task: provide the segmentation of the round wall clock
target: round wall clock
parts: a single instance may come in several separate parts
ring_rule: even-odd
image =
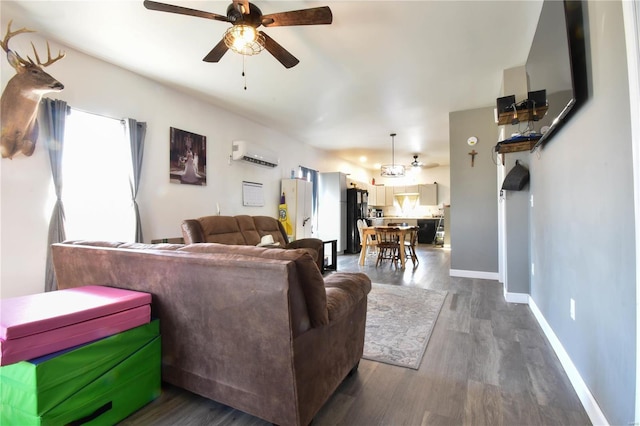
[[[467,142],[469,146],[473,146],[477,144],[478,140],[477,137],[473,136],[467,139]]]

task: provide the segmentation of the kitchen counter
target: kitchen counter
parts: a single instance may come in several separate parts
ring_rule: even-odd
[[[383,219],[391,219],[400,221],[401,220],[416,220],[421,219],[419,220],[426,219],[433,219],[437,220],[442,216],[407,216],[409,217],[401,216],[384,216]]]
[[[417,221],[438,221],[442,218],[440,217],[401,217],[383,216],[385,217],[366,217],[367,222],[371,224],[375,223],[379,224],[392,222],[393,223],[397,222],[400,223],[406,223],[409,225],[417,225]]]

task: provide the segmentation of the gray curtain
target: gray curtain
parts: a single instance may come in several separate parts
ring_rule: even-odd
[[[125,124],[126,134],[129,139],[131,151],[132,165],[132,174],[130,180],[130,185],[132,201],[136,222],[135,237],[135,242],[143,242],[143,236],[138,204],[136,200],[139,186],[142,165],[144,146],[144,141],[146,133],[146,124],[129,118],[124,120]]]
[[[64,143],[65,123],[68,112],[67,102],[45,98],[41,102],[39,109],[40,140],[44,143],[49,155],[51,171],[56,195],[56,200],[50,220],[48,234],[45,279],[45,291],[52,291],[57,289],[57,283],[55,277],[52,260],[51,245],[66,240],[64,225],[65,219],[64,209],[61,197],[62,193],[62,160]]]

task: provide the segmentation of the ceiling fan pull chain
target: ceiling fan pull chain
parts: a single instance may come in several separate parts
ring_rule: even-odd
[[[244,79],[244,89],[246,92],[247,88],[246,81],[245,64],[245,57],[244,55],[242,56],[243,66],[242,75]]]

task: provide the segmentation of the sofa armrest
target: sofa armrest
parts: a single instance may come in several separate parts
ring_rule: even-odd
[[[321,250],[323,246],[322,240],[315,238],[305,238],[296,240],[289,243],[286,248],[292,249],[303,248],[313,248],[311,249]]]
[[[366,298],[371,289],[371,281],[369,277],[363,273],[340,273],[339,272],[330,275],[324,279],[327,298],[327,306],[329,322],[336,320],[351,312],[356,305],[364,298]]]
[[[324,268],[324,245],[321,239],[313,238],[303,238],[289,243],[286,247],[288,249],[304,249],[311,250],[313,254],[312,255],[320,271],[322,272]]]
[[[182,222],[181,227],[183,237],[185,244],[204,243],[206,242],[204,231],[201,224],[198,220],[194,219],[187,219]]]

